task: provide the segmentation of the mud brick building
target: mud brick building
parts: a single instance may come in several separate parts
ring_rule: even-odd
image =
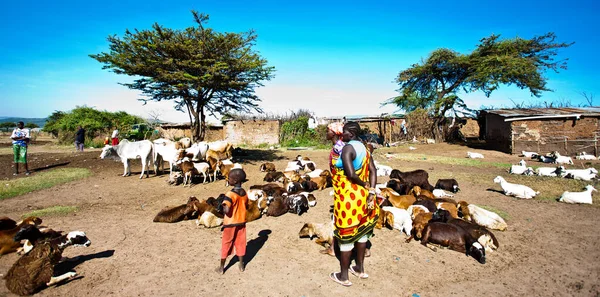
[[[270,144],[271,145],[279,144],[280,128],[280,122],[277,120],[225,120],[223,123],[223,138],[235,145],[245,144],[250,145]]]
[[[569,155],[573,156],[584,151],[597,156],[600,152],[598,143],[600,128],[600,108],[594,107],[587,108],[545,108],[482,110],[482,115],[485,120],[482,124],[482,128],[485,132],[486,145],[491,149],[513,154],[520,154],[522,150],[543,153],[557,151],[564,155]]]

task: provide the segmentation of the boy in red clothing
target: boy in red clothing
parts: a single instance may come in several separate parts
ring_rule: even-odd
[[[219,274],[224,274],[224,267],[227,257],[232,254],[234,245],[239,262],[239,269],[243,272],[245,268],[244,260],[243,258],[246,252],[246,213],[248,205],[248,198],[247,194],[241,185],[246,179],[246,173],[241,169],[232,169],[228,175],[229,183],[233,185],[233,189],[225,194],[226,198],[222,201],[223,211],[224,215],[220,265],[216,270]]]

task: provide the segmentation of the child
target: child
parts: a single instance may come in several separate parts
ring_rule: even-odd
[[[227,258],[233,251],[234,245],[239,262],[239,269],[243,272],[245,268],[244,257],[246,250],[246,213],[248,201],[248,197],[241,185],[246,179],[246,173],[241,169],[232,169],[228,175],[229,183],[233,185],[233,189],[225,194],[226,198],[222,201],[223,211],[224,215],[220,265],[216,270],[219,274],[224,274],[224,266]]]
[[[104,143],[105,147],[107,145],[109,145],[110,141],[109,137],[105,137]]]

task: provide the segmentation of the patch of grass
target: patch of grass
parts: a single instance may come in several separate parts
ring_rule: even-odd
[[[423,161],[437,163],[452,165],[471,166],[475,166],[479,167],[484,166],[491,166],[501,168],[511,168],[511,163],[493,162],[485,162],[478,159],[462,158],[439,156],[420,154],[396,154],[394,158],[405,161]]]
[[[497,214],[505,220],[506,220],[509,218],[509,214],[506,212],[502,210],[495,208],[491,206],[483,205],[478,205],[482,208],[489,211],[493,212]]]
[[[77,207],[73,206],[54,206],[52,207],[46,208],[38,210],[33,211],[22,215],[21,218],[24,218],[32,216],[39,217],[60,216],[64,216],[77,211],[78,209]]]
[[[65,183],[84,178],[89,176],[92,174],[90,170],[85,168],[59,168],[35,174],[31,176],[5,181],[0,186],[0,200],[22,195],[30,192],[42,189],[50,188],[56,185]]]

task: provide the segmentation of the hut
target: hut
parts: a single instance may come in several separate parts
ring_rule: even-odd
[[[485,132],[485,138],[488,148],[513,154],[519,154],[523,151],[535,151],[541,153],[556,151],[564,155],[573,155],[584,151],[590,154],[598,155],[598,137],[600,121],[600,108],[594,107],[587,108],[545,108],[511,109],[483,110],[484,123],[482,128]]]
[[[160,137],[173,140],[178,139],[185,137],[192,137],[191,127],[191,123],[166,123],[159,126]],[[205,141],[214,141],[223,139],[223,126],[216,124],[207,124],[207,130],[205,134]]]

